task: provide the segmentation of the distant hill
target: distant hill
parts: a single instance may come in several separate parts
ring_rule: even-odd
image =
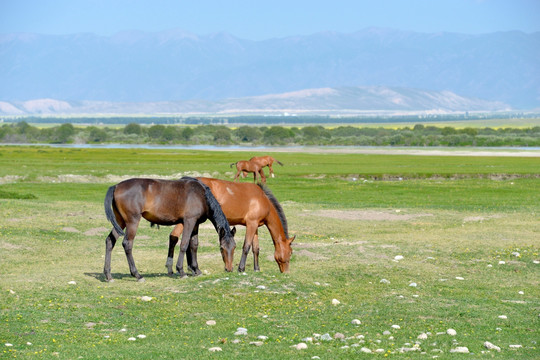
[[[33,100],[22,102],[0,102],[0,115],[24,115],[47,114],[55,115],[70,114],[226,114],[353,114],[402,113],[443,113],[473,111],[499,111],[510,110],[509,106],[503,103],[463,97],[447,91],[440,92],[403,88],[380,87],[318,88],[286,93],[252,97],[236,98],[214,101],[190,100],[186,101],[144,102],[63,101],[50,99]]]
[[[68,106],[82,106],[78,101],[92,101],[146,103],[180,101],[187,107],[187,100],[196,100],[197,108],[204,101],[249,97],[321,88],[379,89],[425,89],[439,94],[448,91],[467,98],[477,98],[504,103],[519,109],[540,108],[540,33],[505,32],[477,35],[446,33],[430,34],[372,28],[349,34],[327,32],[310,35],[257,41],[238,39],[226,33],[200,36],[177,30],[156,33],[124,32],[108,37],[91,34],[79,34],[58,36],[30,34],[0,34],[0,101],[12,103],[37,99],[69,99]],[[64,103],[56,103],[52,108],[55,112]],[[328,95],[337,107],[340,102]],[[391,109],[400,104],[390,102]]]

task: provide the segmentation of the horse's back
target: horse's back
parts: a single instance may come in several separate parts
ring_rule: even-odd
[[[164,225],[171,225],[179,222],[186,217],[199,217],[207,211],[203,186],[195,179],[166,180],[160,179],[132,178],[124,181],[118,184],[115,193],[115,200],[121,212],[126,214],[140,214],[146,219],[154,223]]]
[[[246,220],[265,217],[268,212],[268,208],[271,204],[260,187],[252,183],[238,183],[224,180],[209,178],[199,178],[199,180],[208,186],[219,203],[231,225],[238,224],[243,224]]]

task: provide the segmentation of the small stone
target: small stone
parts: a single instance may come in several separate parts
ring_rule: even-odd
[[[69,281],[68,284],[72,285],[76,285],[76,282],[74,281]]]
[[[398,330],[401,329],[399,325],[392,325],[391,327],[394,329]]]
[[[466,279],[462,278],[464,277],[455,277],[456,280],[461,280],[461,281]]]
[[[394,257],[394,260],[399,261],[404,259],[404,256],[400,255],[398,255]]]
[[[386,329],[383,333],[383,335],[391,335],[391,332],[387,330]]]
[[[504,261],[499,261],[499,263],[497,264],[502,265],[507,263]]]
[[[488,264],[487,267],[490,268],[494,266],[492,264]]]
[[[332,337],[327,333],[323,334],[320,338],[320,340],[325,341],[331,341],[332,339]]]
[[[524,292],[523,291],[519,291],[518,294],[523,295],[524,295]]]
[[[382,279],[381,278],[380,283],[385,284],[390,284],[390,281],[386,279]]]
[[[351,348],[347,345],[340,347],[340,349],[347,349]]]
[[[120,332],[125,332],[128,330],[125,328],[123,328],[118,331]]]
[[[307,344],[302,342],[303,343],[296,344],[298,345],[294,345],[292,346],[298,350],[308,349],[306,348],[308,348]]]
[[[341,302],[339,300],[335,299],[332,300],[332,305],[333,305],[335,306],[340,304]]]
[[[210,352],[220,352],[223,350],[219,347],[212,347],[208,349]]]
[[[264,343],[261,341],[254,341],[249,343],[251,344],[249,345],[253,345],[259,347],[257,346],[262,346]]]
[[[385,353],[385,350],[383,349],[376,349],[375,352],[376,353],[380,354]]]
[[[26,345],[30,346],[33,344],[31,342],[27,342]]]
[[[132,337],[128,338],[128,341],[136,341],[136,338],[135,337]]]
[[[363,347],[360,349],[361,352],[366,353],[372,353],[372,352],[369,348]]]
[[[261,335],[257,337],[259,340],[263,340],[263,341],[268,339],[268,336]]]
[[[417,287],[418,286],[417,283],[413,282],[408,285],[411,287]]]
[[[137,338],[143,339],[147,337],[147,336],[143,334],[139,334],[138,336],[137,334]]]
[[[420,340],[426,340],[428,337],[429,336],[425,333],[421,333],[423,334],[418,335],[417,339]]]
[[[356,325],[360,325],[361,323],[362,322],[358,319],[353,319],[351,322],[351,324]]]
[[[259,285],[258,287],[257,285],[257,289],[260,289],[263,290],[267,288],[263,285]]]
[[[241,340],[237,339],[235,339],[231,341],[233,344],[237,344],[241,342]]]
[[[518,252],[512,252],[512,256],[513,255],[516,257],[520,257],[520,253]]]
[[[466,347],[457,347],[452,349],[451,348],[450,353],[469,353],[469,349]]]
[[[540,264],[540,261],[538,260],[533,260],[533,263],[536,264]]]
[[[152,300],[153,298],[149,296],[142,296],[140,299],[143,301],[147,302]]]
[[[522,345],[517,344],[515,345],[509,345],[509,349],[510,348],[515,350],[516,349],[522,348]]]
[[[455,336],[457,335],[457,331],[453,329],[449,329],[446,331],[446,335],[447,334],[451,336]]]
[[[500,347],[497,346],[488,341],[487,341],[483,344],[486,349],[490,350],[494,350],[498,352],[502,351],[501,350]]]
[[[501,315],[497,317],[500,319],[506,320],[507,318],[507,316],[505,315]]]
[[[313,360],[317,359],[321,359],[320,358],[319,356],[314,356],[310,359],[315,359]]]
[[[207,322],[206,320],[206,325],[210,326],[214,326],[216,325],[216,321],[214,320],[208,320]]]
[[[14,346],[10,343],[5,343],[5,346],[7,347],[11,347]]]
[[[313,338],[311,337],[305,337],[307,338],[303,338],[302,341],[305,342],[313,343]]]
[[[337,332],[339,333],[335,333],[334,338],[335,339],[344,339],[345,337],[345,335],[341,333]]]

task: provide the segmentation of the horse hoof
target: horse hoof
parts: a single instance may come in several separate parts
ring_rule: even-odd
[[[141,277],[142,278],[137,279],[137,282],[141,283],[145,282],[145,278]]]
[[[106,282],[111,283],[113,283],[115,280],[112,278],[108,279],[106,279]]]

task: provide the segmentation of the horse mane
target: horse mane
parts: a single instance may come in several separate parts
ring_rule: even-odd
[[[257,184],[261,189],[269,200],[270,200],[276,211],[280,220],[286,237],[289,238],[287,221],[282,207],[278,201],[268,187],[267,187],[261,183],[257,183]]]
[[[214,196],[210,188],[205,184],[198,179],[191,177],[182,177],[182,180],[191,180],[195,181],[201,185],[205,191],[205,196],[207,204],[209,208],[210,214],[209,219],[213,224],[219,234],[220,229],[224,229],[226,237],[232,237],[232,235],[229,223],[226,217],[221,208],[220,204]]]

